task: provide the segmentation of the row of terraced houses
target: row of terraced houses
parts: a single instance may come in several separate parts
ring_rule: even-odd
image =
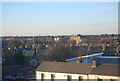
[[[103,64],[99,65],[96,61],[92,61],[92,63],[82,63],[76,62],[78,63],[61,62],[49,62],[43,61],[45,62],[42,62],[38,68],[36,70],[36,79],[39,81],[47,81],[45,80],[54,81],[60,81],[58,80],[63,81],[120,81],[119,67],[120,65],[118,64]]]

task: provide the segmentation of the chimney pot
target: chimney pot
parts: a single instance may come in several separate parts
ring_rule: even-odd
[[[92,61],[92,66],[93,68],[97,66],[97,62],[96,61]]]
[[[78,63],[81,63],[81,61],[79,60],[75,61]]]

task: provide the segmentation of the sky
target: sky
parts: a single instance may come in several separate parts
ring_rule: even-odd
[[[104,33],[110,34],[114,34],[118,33],[118,3],[116,2],[3,2],[2,5],[2,35],[5,36],[21,36],[48,35],[63,35],[80,34],[89,35],[106,34]]]

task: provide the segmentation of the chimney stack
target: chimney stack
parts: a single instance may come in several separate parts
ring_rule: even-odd
[[[96,60],[92,61],[92,66],[94,69],[97,65],[97,62],[95,61]]]
[[[78,63],[80,63],[80,60],[75,61]]]
[[[77,61],[75,62],[80,63],[81,63],[82,57],[81,55]]]

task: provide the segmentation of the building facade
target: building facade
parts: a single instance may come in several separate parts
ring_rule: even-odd
[[[82,63],[74,63],[58,62],[42,62],[38,68],[37,68],[35,72],[36,72],[36,77],[37,81],[46,81],[44,80],[57,81],[61,80],[64,81],[120,81],[120,76],[118,72],[118,66],[120,66],[116,64],[115,66],[115,64],[109,65],[100,65],[98,66],[96,62],[96,61],[91,62],[93,63],[86,63],[88,64]]]

